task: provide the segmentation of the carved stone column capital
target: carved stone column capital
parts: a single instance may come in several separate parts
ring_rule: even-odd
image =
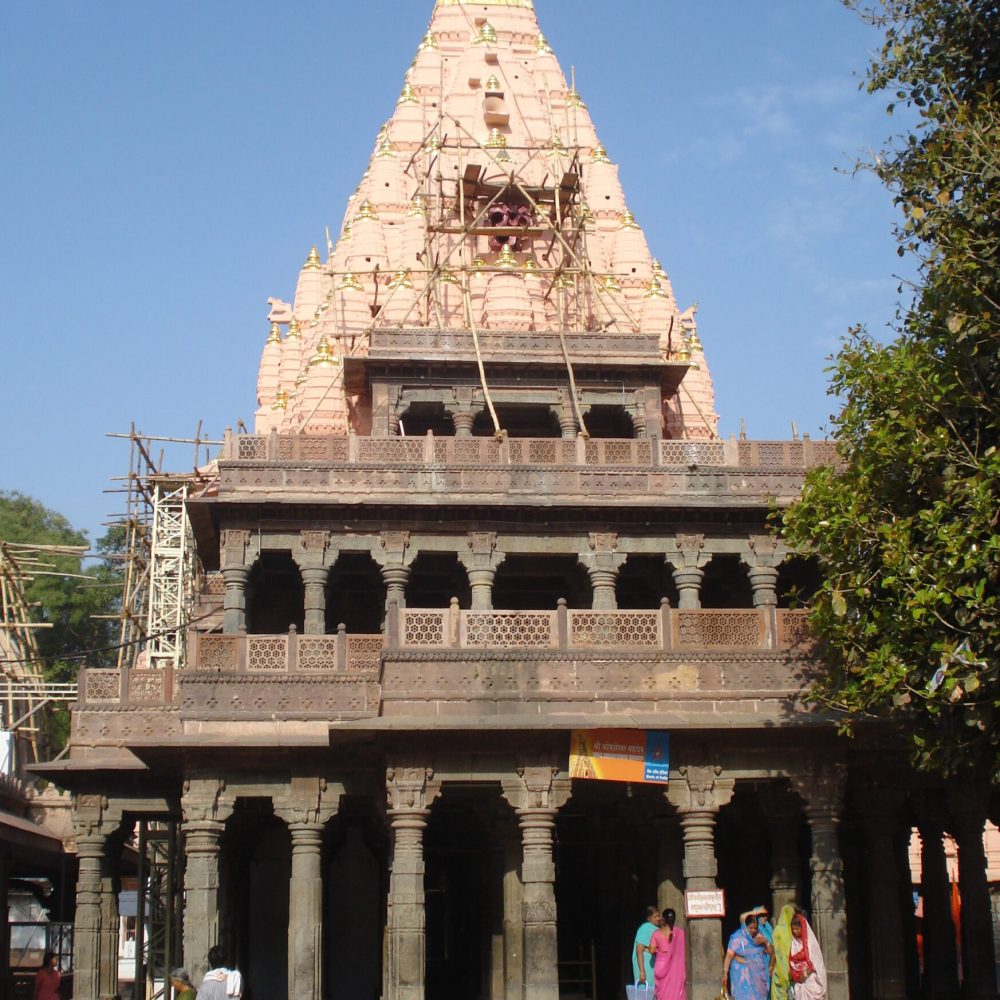
[[[331,535],[329,531],[323,530],[304,530],[299,532],[299,542],[298,551],[294,557],[300,568],[307,566],[328,566],[328,556],[337,554],[330,552],[330,545]]]
[[[723,777],[722,767],[718,765],[685,765],[679,768],[681,780],[672,780],[669,785],[666,794],[668,800],[680,813],[704,811],[714,813],[730,802],[735,789],[735,779]]]
[[[673,550],[668,552],[665,558],[675,569],[692,568],[704,568],[711,559],[713,553],[705,551],[705,535],[701,533],[682,533],[675,536]]]
[[[772,534],[753,534],[748,537],[745,548],[740,554],[741,561],[750,568],[759,567],[777,567],[787,554],[787,550],[779,538]]]
[[[390,810],[412,809],[421,810],[429,809],[432,803],[441,793],[441,781],[435,781],[433,768],[426,766],[405,766],[389,765],[386,770],[386,783],[387,805]]]
[[[572,794],[572,783],[568,776],[560,776],[560,768],[556,765],[541,762],[519,766],[516,770],[516,775],[501,781],[503,798],[516,810],[558,810],[568,801]]]
[[[224,779],[215,777],[185,779],[181,801],[182,812],[185,824],[211,822],[223,823],[231,816],[235,803],[234,798],[226,793],[226,783]]]
[[[252,565],[259,554],[259,544],[251,531],[242,529],[223,529],[220,533],[220,564],[222,568]]]
[[[325,777],[305,776],[301,777],[293,776],[288,786],[287,794],[274,800],[273,805],[275,814],[286,822],[291,830],[293,826],[320,828],[338,812],[341,796],[344,790],[342,785],[338,783],[329,784]]]

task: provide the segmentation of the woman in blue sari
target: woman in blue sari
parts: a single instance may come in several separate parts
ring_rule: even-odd
[[[774,960],[774,949],[759,932],[756,917],[753,913],[743,913],[741,917],[741,927],[731,935],[726,952],[722,982],[724,991],[728,983],[733,1000],[768,1000],[770,973]]]

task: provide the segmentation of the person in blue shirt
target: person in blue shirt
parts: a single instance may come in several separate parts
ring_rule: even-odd
[[[769,922],[769,909],[764,905],[760,905],[751,912],[757,917],[758,929],[760,933],[762,933],[769,943],[773,944],[773,930],[772,926]]]
[[[646,918],[636,932],[632,957],[633,977],[636,987],[645,987],[651,991],[654,987],[653,957],[649,950],[652,935],[661,925],[662,921],[661,914],[658,908],[650,905],[646,910]]]

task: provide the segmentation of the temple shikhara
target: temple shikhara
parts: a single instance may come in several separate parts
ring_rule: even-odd
[[[76,906],[72,970],[75,1000],[110,1000],[124,990],[119,951],[123,879],[135,888],[134,997],[153,997],[167,968],[184,964],[199,982],[210,945],[222,943],[243,975],[246,1000],[620,1000],[631,977],[632,938],[648,904],[675,908],[688,937],[689,998],[711,1000],[719,995],[723,944],[744,910],[796,902],[808,911],[826,960],[830,998],[957,997],[996,995],[990,895],[982,837],[990,797],[916,778],[873,731],[843,740],[835,717],[804,698],[822,663],[803,610],[817,575],[769,530],[770,511],[796,498],[808,467],[837,460],[830,441],[720,439],[711,371],[712,336],[698,327],[690,289],[679,302],[656,252],[657,233],[643,231],[580,90],[543,36],[531,0],[438,0],[417,50],[355,191],[329,194],[346,207],[341,228],[304,254],[291,303],[274,296],[253,351],[262,345],[254,429],[231,433],[193,476],[153,470],[143,483],[150,517],[133,535],[149,554],[125,601],[141,597],[118,663],[82,672],[67,756],[35,770],[75,794]],[[962,920],[957,941],[943,836],[957,841]],[[920,910],[914,911],[908,853],[912,828],[920,830]],[[609,746],[613,767],[582,750]]]

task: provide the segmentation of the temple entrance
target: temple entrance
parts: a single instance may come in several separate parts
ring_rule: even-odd
[[[517,845],[517,827],[512,813],[495,787],[468,788],[447,786],[433,807],[425,836],[426,1000],[466,1000],[477,997],[498,1000],[503,997],[504,972],[504,921],[501,831],[508,830]]]

